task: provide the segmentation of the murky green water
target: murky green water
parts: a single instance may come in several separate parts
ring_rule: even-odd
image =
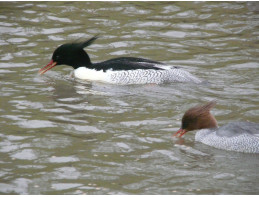
[[[171,136],[180,126],[180,120],[185,110],[192,106],[215,99],[219,102],[213,111],[220,125],[237,120],[246,120],[258,122],[259,52],[259,7],[258,2],[104,2],[0,2],[0,131],[0,194],[259,194],[259,186],[258,179],[259,155],[230,152],[215,149],[194,141],[195,132],[187,134],[183,140],[172,140]],[[197,76],[211,83],[204,85],[180,84],[119,86],[79,81],[70,76],[71,68],[63,66],[53,69],[42,76],[37,76],[37,71],[48,63],[55,48],[61,44],[79,39],[87,39],[97,34],[102,37],[86,50],[94,63],[120,56],[142,57],[180,66]]]

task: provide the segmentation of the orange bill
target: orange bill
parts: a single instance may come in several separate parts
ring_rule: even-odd
[[[179,137],[179,138],[183,136],[187,131],[184,129],[180,129],[174,134],[172,135],[178,137]],[[179,136],[176,135],[180,134],[179,135]]]
[[[55,62],[52,60],[48,63],[50,64],[48,64],[37,72],[42,75],[43,74],[52,68],[56,66],[57,62]]]

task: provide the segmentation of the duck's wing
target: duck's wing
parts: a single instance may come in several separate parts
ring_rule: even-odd
[[[252,135],[256,137],[259,137],[259,125],[258,123],[248,122],[232,122],[223,126],[218,129],[217,128],[216,134],[223,137],[223,136],[227,137],[231,137],[243,134],[248,134]]]
[[[172,68],[178,68],[176,67],[170,67],[160,62],[155,61],[142,58],[126,57],[119,57],[121,58],[116,58],[108,60],[103,62],[97,63],[94,64],[94,68],[97,70],[104,70],[102,71],[111,70],[117,71],[128,70],[145,69],[164,70],[167,68],[165,67]]]

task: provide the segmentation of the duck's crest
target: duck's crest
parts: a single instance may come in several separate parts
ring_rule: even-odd
[[[83,48],[84,48],[91,45],[95,40],[99,38],[99,36],[97,35],[93,37],[86,41],[80,43],[80,47]]]
[[[79,39],[76,41],[72,43],[69,44],[74,45],[75,48],[82,49],[91,45],[95,40],[99,38],[99,35],[97,35],[85,41],[80,42],[79,40],[81,39]]]
[[[196,117],[209,113],[209,112],[216,104],[216,100],[212,100],[214,101],[211,101],[204,105],[199,105],[188,110],[185,114],[185,116],[189,116]]]

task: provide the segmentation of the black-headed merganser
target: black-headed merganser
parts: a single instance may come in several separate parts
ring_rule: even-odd
[[[103,62],[97,63],[92,63],[88,55],[84,50],[84,48],[92,44],[98,37],[96,36],[88,40],[83,42],[74,43],[70,43],[64,44],[60,46],[54,51],[51,61],[46,66],[39,70],[39,73],[42,74],[46,72],[52,68],[58,65],[66,65],[74,67],[74,76],[80,79],[106,82],[114,84],[140,84],[153,83],[158,84],[170,82],[186,82],[199,83],[202,81],[188,72],[176,67],[172,66],[168,66],[164,64],[159,62],[141,58],[127,57],[121,57],[108,60]]]
[[[221,127],[218,127],[217,122],[214,116],[210,112],[211,108],[215,107],[216,101],[212,101],[204,105],[194,107],[185,112],[182,121],[181,128],[172,136],[177,136],[179,133],[179,137],[183,136],[187,132],[194,130],[198,130],[195,136],[195,140],[216,148],[232,151],[242,152],[247,153],[259,153],[259,124],[251,122],[232,122],[225,125]]]

